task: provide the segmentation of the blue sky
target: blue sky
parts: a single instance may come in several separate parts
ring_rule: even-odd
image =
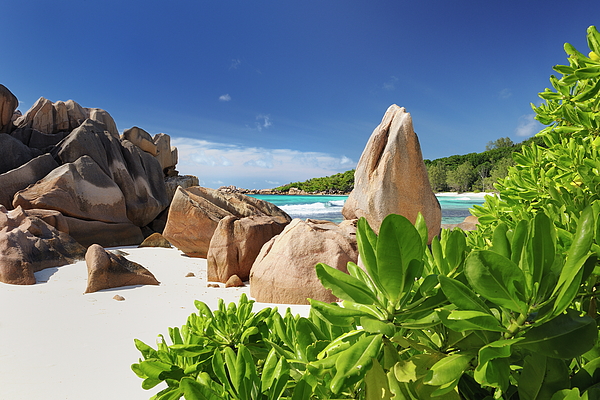
[[[136,125],[153,134],[165,132],[179,150],[179,173],[197,175],[204,186],[234,185],[247,188],[267,188],[354,168],[369,137],[391,103],[403,106],[411,113],[425,159],[483,151],[488,141],[507,136],[519,143],[539,130],[529,103],[540,103],[537,93],[548,87],[553,65],[566,63],[563,45],[566,41],[587,54],[586,27],[600,24],[600,1],[386,1],[325,0],[315,1],[148,1],[106,0],[101,2],[23,0],[0,3],[2,19],[2,56],[0,60],[0,81],[18,97],[23,113],[41,96],[53,101],[73,99],[83,106],[103,108],[113,116],[120,131]]]

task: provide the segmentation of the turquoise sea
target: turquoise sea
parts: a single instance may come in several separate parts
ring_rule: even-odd
[[[297,218],[304,219],[309,218],[327,220],[338,223],[342,221],[343,217],[341,213],[344,203],[349,196],[340,196],[308,195],[304,196],[296,195],[252,195],[255,197],[273,203],[289,214],[293,218]],[[437,196],[442,209],[442,224],[449,224],[460,223],[470,214],[468,209],[475,205],[481,205],[484,201],[481,195],[468,195],[442,194]]]

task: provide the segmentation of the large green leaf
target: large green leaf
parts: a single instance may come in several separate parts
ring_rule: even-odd
[[[568,251],[566,260],[561,272],[558,282],[554,291],[553,295],[557,295],[557,304],[555,308],[558,312],[562,311],[558,305],[572,300],[569,295],[566,300],[561,302],[561,299],[568,293],[574,292],[569,289],[589,256],[592,242],[595,234],[596,228],[595,222],[596,218],[592,207],[590,206],[582,212],[573,241]]]
[[[448,232],[443,241],[444,257],[450,270],[459,268],[464,260],[465,254],[467,248],[465,232],[458,228]]]
[[[491,314],[489,307],[468,287],[459,281],[439,274],[438,279],[441,286],[442,290],[450,302],[457,306],[459,309],[479,311]]]
[[[405,293],[405,289],[409,280],[407,274],[412,276],[420,274],[422,266],[423,251],[421,237],[411,222],[405,217],[395,214],[390,214],[383,221],[380,228],[376,251],[377,261],[377,272],[382,291],[394,305]]]
[[[424,378],[423,383],[434,386],[442,386],[457,381],[464,372],[469,366],[471,361],[474,357],[474,354],[468,353],[456,353],[443,358],[435,363]]]
[[[506,328],[502,326],[496,317],[491,314],[479,311],[467,310],[452,310],[449,314],[439,313],[440,318],[445,325],[458,332],[462,332],[470,330],[481,330],[497,332],[507,332]]]
[[[539,400],[548,399],[556,392],[560,390],[569,388],[570,384],[569,379],[569,370],[564,361],[534,353],[525,357],[522,373],[519,382],[518,391],[521,400]]]
[[[508,226],[504,223],[500,223],[494,230],[492,236],[492,245],[490,250],[502,255],[507,258],[511,258],[511,248],[509,239],[507,237]]]
[[[596,342],[598,335],[598,331],[595,320],[588,316],[580,316],[579,312],[569,308],[566,313],[562,314],[547,322],[531,329],[524,336],[524,340],[518,344],[530,351],[554,358],[568,359],[579,356],[592,348]]]
[[[390,389],[387,375],[377,360],[375,359],[372,367],[365,376],[365,389],[366,393],[365,400],[391,400],[393,396]]]
[[[527,311],[527,299],[524,286],[525,278],[523,272],[509,259],[495,252],[484,250],[474,251],[467,257],[464,273],[473,289],[488,300],[508,309],[525,315]]]
[[[320,263],[315,266],[317,276],[325,288],[330,289],[335,296],[343,300],[347,300],[363,304],[372,304],[377,303],[377,298],[362,281],[341,271],[322,263]]]
[[[341,307],[336,303],[327,303],[312,299],[308,299],[311,306],[311,312],[314,312],[318,316],[329,323],[336,326],[343,326],[348,327],[353,326],[357,317],[368,315],[367,313],[342,307]]]
[[[545,213],[541,212],[535,216],[534,221],[531,250],[533,253],[533,268],[532,272],[533,278],[533,282],[539,284],[547,273],[549,273],[555,258],[555,238],[554,227],[552,223]]]
[[[379,281],[379,276],[377,272],[378,268],[377,262],[376,251],[378,241],[378,237],[370,226],[367,220],[362,216],[357,223],[356,237],[357,239],[357,245],[360,257],[369,275],[377,286],[381,288],[381,284]]]
[[[366,335],[362,337],[352,346],[341,353],[335,362],[336,372],[332,380],[330,385],[332,392],[337,394],[348,385],[355,383],[362,379],[371,366],[374,358],[376,358],[380,352],[382,345],[382,341],[383,335],[379,334],[375,335]]]
[[[475,380],[484,386],[489,386],[499,388],[504,391],[507,389],[509,383],[510,369],[509,357],[512,355],[512,346],[522,340],[522,338],[514,338],[516,339],[498,340],[486,345],[479,350],[478,359],[478,364],[475,370],[474,376]]]

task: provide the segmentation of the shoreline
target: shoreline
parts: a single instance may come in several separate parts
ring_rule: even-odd
[[[249,297],[249,286],[238,288],[225,288],[223,283],[219,288],[207,288],[206,259],[187,257],[177,249],[124,246],[109,249],[125,251],[127,259],[139,263],[155,275],[160,285],[128,286],[84,294],[87,281],[87,267],[85,261],[54,268],[49,268],[35,273],[37,284],[24,286],[0,283],[0,302],[6,305],[0,313],[0,335],[3,345],[0,349],[0,385],[5,399],[79,399],[94,400],[113,399],[146,400],[163,388],[159,386],[147,391],[141,388],[142,381],[129,367],[142,356],[134,345],[134,337],[155,348],[158,335],[162,334],[169,345],[168,328],[184,326],[188,316],[195,311],[194,300],[204,301],[212,310],[217,308],[219,298],[223,298],[226,304],[235,301],[244,293]],[[288,306],[256,302],[253,311],[276,306],[284,313]],[[309,306],[290,305],[293,314],[306,315]],[[113,299],[116,294],[125,297],[124,302]],[[191,271],[196,277],[185,277]]]

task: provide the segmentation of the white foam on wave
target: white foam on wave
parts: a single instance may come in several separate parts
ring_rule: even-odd
[[[290,215],[319,215],[335,213],[341,212],[341,208],[345,205],[343,200],[337,201],[309,203],[307,204],[281,205],[278,207]]]

